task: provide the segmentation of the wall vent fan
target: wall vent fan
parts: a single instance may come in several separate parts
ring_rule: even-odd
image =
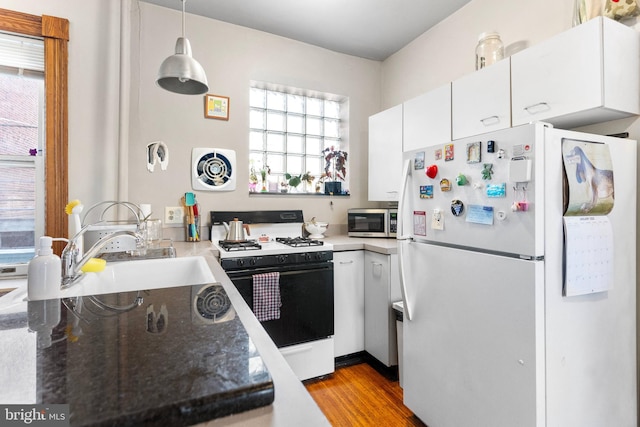
[[[234,150],[209,148],[194,148],[192,151],[192,187],[194,190],[215,191],[233,191],[236,187],[236,154]]]

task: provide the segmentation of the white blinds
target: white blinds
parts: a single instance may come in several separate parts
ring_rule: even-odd
[[[0,32],[0,66],[11,67],[22,69],[40,71],[44,71],[44,44],[42,40],[9,34]]]

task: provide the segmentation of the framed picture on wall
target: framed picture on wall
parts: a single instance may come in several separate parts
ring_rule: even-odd
[[[223,120],[229,120],[229,104],[230,100],[229,97],[211,94],[207,94],[205,97],[205,118],[209,118]]]

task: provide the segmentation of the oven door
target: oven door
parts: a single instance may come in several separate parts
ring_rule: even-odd
[[[278,348],[327,338],[334,335],[334,307],[333,262],[323,262],[301,265],[283,266],[236,271],[227,271],[228,275],[248,305],[253,311],[253,274],[280,271],[281,314],[280,319],[261,322],[263,326]]]

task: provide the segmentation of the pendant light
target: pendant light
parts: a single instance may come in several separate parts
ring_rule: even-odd
[[[160,67],[156,83],[162,88],[175,93],[194,95],[205,94],[208,90],[208,82],[203,68],[192,56],[192,52],[190,44],[188,40],[185,36],[185,4],[186,0],[182,0],[182,37],[178,38],[175,47],[175,54],[164,60]]]

